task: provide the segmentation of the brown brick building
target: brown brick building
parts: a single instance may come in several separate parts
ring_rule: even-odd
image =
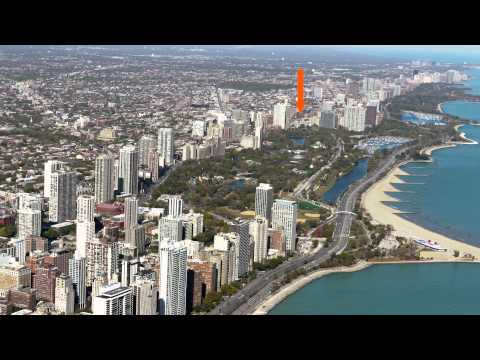
[[[11,289],[9,292],[8,299],[9,303],[14,307],[24,309],[35,310],[36,306],[36,290],[31,288],[23,288],[21,289]]]
[[[25,250],[27,254],[31,254],[34,250],[39,250],[43,252],[48,251],[48,239],[39,236],[35,236],[31,235],[33,236],[28,236],[25,240]]]
[[[60,275],[59,269],[49,264],[45,264],[45,265],[36,269],[36,272],[33,276],[33,287],[37,292],[37,300],[41,300],[54,303],[55,297],[56,277]]]
[[[285,256],[286,252],[286,247],[285,238],[284,234],[282,230],[277,230],[269,229],[268,232],[268,237],[269,249],[274,249],[278,251],[278,255],[281,256]]]
[[[68,274],[68,263],[69,259],[71,259],[73,255],[71,251],[67,249],[61,248],[57,248],[52,250],[51,249],[51,254],[45,258],[45,263],[53,266],[58,268],[59,272],[64,274]]]

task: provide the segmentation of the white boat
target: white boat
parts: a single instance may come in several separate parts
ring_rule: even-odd
[[[442,247],[437,243],[435,241],[435,243],[430,240],[415,239],[415,242],[421,245],[437,251],[447,251],[447,249]]]

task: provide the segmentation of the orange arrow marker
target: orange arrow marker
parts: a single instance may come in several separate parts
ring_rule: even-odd
[[[297,112],[303,112],[304,108],[304,71],[301,67],[297,71]]]

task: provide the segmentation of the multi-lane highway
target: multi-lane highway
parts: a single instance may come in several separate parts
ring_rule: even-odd
[[[353,215],[346,213],[341,213],[327,221],[329,222],[335,221],[335,230],[330,247],[321,249],[313,254],[302,256],[294,256],[276,268],[266,272],[260,275],[231,297],[220,304],[208,314],[214,315],[231,314],[248,314],[265,298],[271,293],[265,289],[270,289],[272,281],[283,277],[288,273],[303,267],[308,270],[326,261],[334,254],[339,254],[347,247]],[[396,161],[396,156],[412,147],[412,145],[396,150],[385,159],[377,169],[363,179],[356,183],[351,185],[349,189],[343,194],[338,204],[337,210],[344,212],[351,212],[354,208],[358,196],[381,177],[385,171],[391,168]]]

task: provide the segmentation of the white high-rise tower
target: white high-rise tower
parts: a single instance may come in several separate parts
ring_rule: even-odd
[[[273,202],[273,189],[271,185],[265,183],[261,183],[256,187],[255,202],[255,212],[256,216],[260,216],[267,219],[270,225],[272,220],[271,214]]]
[[[76,173],[72,171],[58,170],[60,171],[55,172],[50,175],[51,183],[49,202],[49,221],[60,223],[69,220],[75,219],[76,213],[76,206],[75,202],[76,198],[76,184],[77,182]]]
[[[295,251],[296,231],[297,211],[297,206],[296,202],[282,199],[278,199],[274,201],[272,209],[272,227],[277,230],[283,230],[285,235],[286,243],[286,247],[285,247],[287,251]]]
[[[157,149],[160,158],[160,162],[166,166],[171,166],[174,162],[174,134],[172,128],[159,128],[158,133],[158,140]]]
[[[86,276],[87,272],[86,265],[86,258],[81,256],[77,249],[74,254],[73,258],[69,259],[69,276],[71,277],[73,286],[75,293],[75,303],[78,304],[79,309],[84,309],[86,305]]]
[[[37,236],[41,236],[42,214],[40,210],[34,210],[26,208],[18,211],[17,216],[17,222],[18,226],[17,237],[19,239],[25,240],[29,235]]]
[[[159,247],[160,263],[159,287],[160,315],[186,315],[186,297],[187,275],[187,249],[182,242],[165,240],[161,242]]]
[[[139,166],[148,166],[148,156],[151,150],[155,150],[157,146],[157,142],[154,137],[147,135],[143,135],[140,139],[138,143],[139,161]]]
[[[136,146],[128,145],[120,148],[119,173],[119,183],[120,189],[123,194],[127,194],[134,195],[138,194],[138,170],[139,166],[138,161],[138,152],[135,147]]]
[[[268,229],[268,223],[266,219],[262,217],[257,216],[250,224],[250,234],[253,239],[254,245],[254,262],[262,263],[267,257]]]
[[[81,257],[86,257],[86,250],[87,242],[92,241],[95,234],[94,209],[95,197],[86,195],[82,195],[77,198],[77,215],[76,238],[76,248],[79,253]]]
[[[182,215],[183,211],[183,200],[181,196],[182,195],[170,195],[168,198],[168,215],[174,217],[179,217]]]
[[[51,182],[51,177],[50,177],[52,173],[63,169],[64,165],[64,163],[60,161],[54,160],[48,160],[44,165],[44,197],[47,198],[50,196]]]

